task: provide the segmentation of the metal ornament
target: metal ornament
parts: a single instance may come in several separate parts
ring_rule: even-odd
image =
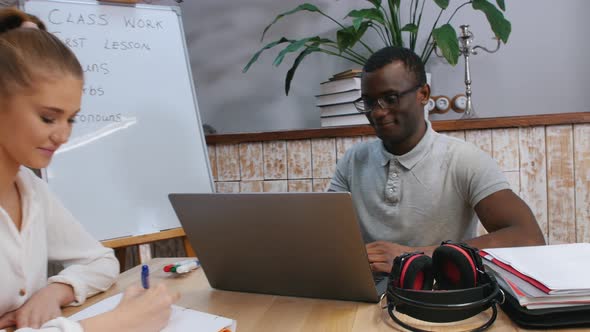
[[[491,50],[479,45],[473,47],[472,44],[474,37],[473,33],[469,29],[469,25],[460,25],[461,34],[458,38],[460,45],[460,54],[464,56],[465,70],[465,94],[467,99],[465,111],[461,118],[464,119],[477,117],[473,105],[471,95],[472,95],[471,82],[471,77],[469,59],[470,55],[478,55],[477,49],[480,49],[488,53],[496,53],[500,48],[501,41],[495,36],[497,43],[495,50]],[[435,54],[440,57],[444,57],[438,53],[438,50],[435,46]]]

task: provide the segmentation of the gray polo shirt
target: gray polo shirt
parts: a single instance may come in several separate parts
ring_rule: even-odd
[[[428,121],[425,135],[414,149],[404,155],[396,156],[386,151],[381,140],[358,144],[349,149],[338,164],[330,185],[330,190],[351,192],[354,204],[365,242],[384,240],[410,246],[436,245],[445,240],[461,241],[475,237],[478,218],[473,208],[482,199],[500,190],[510,189],[510,185],[495,161],[490,156],[473,145],[458,139],[437,133],[432,128]]]

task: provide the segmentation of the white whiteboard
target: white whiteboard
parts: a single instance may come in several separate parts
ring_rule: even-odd
[[[55,34],[71,48],[79,58],[85,72],[85,87],[81,111],[78,115],[70,141],[58,150],[46,172],[48,184],[65,205],[93,236],[101,240],[156,232],[181,226],[166,196],[172,192],[213,192],[213,185],[186,48],[179,9],[175,7],[147,5],[130,6],[80,1],[26,0],[24,10],[35,15],[45,22],[49,31]]]

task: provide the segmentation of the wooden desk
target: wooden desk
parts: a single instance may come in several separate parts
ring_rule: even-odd
[[[151,284],[163,282],[171,289],[179,291],[182,295],[177,305],[236,319],[238,332],[295,331],[343,331],[366,332],[405,331],[390,320],[385,310],[381,310],[377,304],[288,297],[223,291],[212,289],[208,283],[202,269],[180,276],[173,276],[162,271],[163,266],[183,259],[173,258],[157,258],[148,262],[151,273]],[[140,266],[122,273],[116,284],[106,292],[90,298],[84,306],[67,308],[63,311],[65,315],[70,315],[97,301],[120,292],[132,284],[140,284]],[[434,328],[402,315],[405,321],[410,321],[424,329],[432,329],[436,331],[461,331],[478,326],[488,319],[492,310],[461,322],[461,324],[438,324]],[[494,331],[517,331],[521,330],[499,309],[497,320],[489,330]],[[561,329],[558,331],[583,331],[588,329]]]

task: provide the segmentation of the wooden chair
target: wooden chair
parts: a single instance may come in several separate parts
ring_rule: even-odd
[[[115,255],[119,261],[122,272],[125,268],[126,264],[126,249],[132,246],[139,259],[140,264],[146,262],[152,258],[150,244],[154,242],[178,238],[182,238],[183,246],[188,257],[196,257],[196,254],[187,239],[184,231],[181,227],[163,231],[157,233],[126,237],[109,240],[101,241],[104,246],[114,249]]]

